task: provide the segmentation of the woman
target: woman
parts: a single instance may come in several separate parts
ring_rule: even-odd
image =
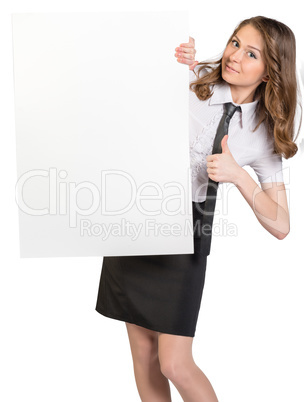
[[[282,157],[291,158],[297,151],[294,134],[294,119],[297,102],[297,88],[295,68],[295,39],[291,30],[285,25],[277,21],[263,17],[254,17],[240,23],[229,39],[221,59],[212,63],[199,63],[194,61],[195,50],[193,40],[176,48],[177,61],[189,65],[192,83],[190,87],[190,153],[191,157],[193,201],[193,224],[201,221],[201,211],[206,199],[206,182],[210,179],[216,182],[229,182],[234,183],[248,203],[263,227],[278,239],[284,239],[289,231],[289,215],[285,189],[282,174]],[[178,255],[104,257],[96,308],[103,315],[126,322],[134,366],[135,378],[141,401],[171,402],[169,380],[174,384],[184,401],[199,402],[214,402],[218,400],[210,381],[194,362],[192,355],[192,345],[204,284],[207,255],[201,254],[197,246],[200,240],[194,233],[194,254]],[[211,154],[214,138],[226,101],[240,106],[232,118],[229,127],[229,147],[227,134],[221,141],[222,153]],[[261,188],[241,166],[250,165],[258,175]]]

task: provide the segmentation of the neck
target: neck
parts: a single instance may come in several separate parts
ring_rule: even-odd
[[[238,87],[229,84],[233,101],[234,103],[239,104],[250,103],[254,101],[254,96],[256,88],[246,88]]]

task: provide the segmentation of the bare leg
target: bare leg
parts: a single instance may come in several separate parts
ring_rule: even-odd
[[[137,388],[142,402],[171,402],[170,389],[168,379],[161,373],[158,357],[158,332],[154,331],[132,324],[126,323],[133,361],[134,371]]]
[[[192,356],[192,348],[193,338],[191,337],[172,335],[160,333],[159,336],[158,349],[161,371],[175,386],[185,402],[219,402],[211,384],[208,379],[195,363]]]

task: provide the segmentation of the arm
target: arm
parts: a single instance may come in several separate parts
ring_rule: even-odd
[[[209,177],[213,180],[219,182],[231,182],[237,187],[253,211],[262,226],[270,233],[278,239],[284,239],[289,232],[290,227],[289,220],[289,214],[286,193],[284,183],[280,182],[264,183],[261,184],[262,188],[252,179],[248,172],[238,165],[231,153],[227,144],[228,135],[225,135],[221,143],[222,147],[222,153],[207,156],[207,172]]]
[[[193,70],[198,63],[198,61],[194,61],[196,52],[195,47],[195,40],[191,37],[189,37],[189,42],[180,44],[180,46],[175,49],[176,53],[175,52],[175,57],[177,57],[177,61],[180,63],[189,65],[189,70]]]
[[[246,170],[240,167],[239,174],[237,175],[234,183],[252,209],[257,218],[263,227],[270,233],[277,238],[281,240],[285,238],[289,232],[290,228],[289,215],[286,192],[284,183],[279,182],[265,183],[261,183],[261,189],[258,185],[251,177]]]

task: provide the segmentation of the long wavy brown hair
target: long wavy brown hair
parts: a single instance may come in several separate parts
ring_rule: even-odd
[[[243,21],[238,25],[229,39],[227,45],[238,32],[243,27],[249,24],[260,32],[264,41],[263,57],[267,67],[267,74],[270,79],[266,82],[262,82],[256,89],[254,98],[259,100],[256,111],[258,118],[258,123],[254,131],[263,123],[265,123],[269,135],[274,136],[274,153],[279,154],[287,159],[295,155],[298,149],[294,141],[297,137],[300,129],[295,134],[295,117],[299,93],[296,75],[296,44],[295,37],[291,29],[284,24],[276,20],[261,16],[257,16]],[[190,89],[194,92],[200,100],[208,100],[212,95],[212,86],[224,81],[222,77],[222,58],[215,61],[198,63],[197,80],[190,84]],[[200,73],[202,69],[207,69],[207,73],[200,77]]]

